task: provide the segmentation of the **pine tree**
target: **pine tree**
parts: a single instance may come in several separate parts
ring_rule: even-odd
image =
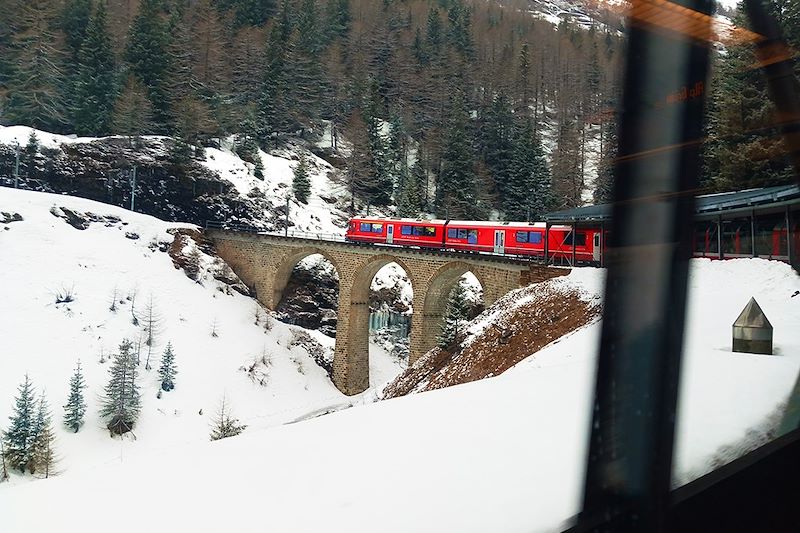
[[[310,181],[307,162],[305,156],[301,155],[298,163],[294,170],[292,185],[294,195],[297,200],[303,204],[307,204],[310,193]]]
[[[62,131],[67,121],[64,96],[65,82],[63,63],[66,55],[60,46],[60,37],[53,25],[55,14],[55,6],[53,0],[29,0],[21,4],[16,27],[11,46],[14,68],[8,81],[9,96],[4,111],[4,120],[50,131]]]
[[[604,130],[603,152],[598,167],[593,196],[593,202],[597,204],[610,203],[613,199],[614,170],[616,164],[615,160],[617,156],[617,133],[615,121],[611,120],[604,123],[601,128]]]
[[[81,369],[80,361],[78,361],[75,371],[70,381],[70,391],[67,403],[64,407],[65,412],[64,419],[65,426],[77,434],[84,421],[84,417],[86,410],[86,405],[83,394],[83,389],[87,388]]]
[[[162,356],[161,365],[158,370],[159,379],[161,384],[161,389],[167,392],[173,390],[175,386],[174,381],[177,371],[175,360],[175,354],[173,353],[171,343],[168,343]]]
[[[22,152],[21,157],[23,163],[26,169],[28,177],[34,177],[36,172],[36,163],[39,155],[40,147],[40,142],[35,131],[31,131],[26,144]]]
[[[285,43],[282,39],[282,28],[277,24],[271,29],[265,60],[264,76],[259,97],[258,116],[259,121],[258,138],[262,145],[267,146],[270,140],[274,137],[276,147],[280,132],[286,131],[290,124],[286,106],[285,53]]]
[[[147,371],[151,370],[150,361],[152,352],[158,343],[160,337],[162,325],[162,318],[157,309],[152,295],[151,295],[145,308],[144,313],[140,316],[145,336],[145,344],[147,347],[147,354],[145,368]]]
[[[114,130],[117,134],[129,136],[135,144],[140,136],[153,133],[154,128],[152,108],[144,87],[134,76],[129,76],[125,86],[115,105],[112,120]]]
[[[456,339],[460,327],[467,315],[467,308],[464,288],[460,279],[450,293],[448,300],[441,332],[437,339],[439,347],[446,349],[450,347]]]
[[[242,433],[247,427],[245,424],[241,424],[239,420],[234,417],[227,403],[227,398],[223,396],[220,407],[214,419],[210,438],[213,441],[238,435]]]
[[[514,149],[511,162],[509,166],[509,182],[503,201],[503,206],[507,220],[527,221],[538,220],[544,214],[549,204],[550,188],[550,178],[541,144],[533,131],[532,122],[529,118],[519,130],[514,141]]]
[[[132,430],[138,418],[141,399],[139,390],[136,380],[137,374],[135,356],[132,351],[133,346],[128,339],[124,339],[119,347],[119,352],[114,355],[114,360],[110,370],[110,379],[105,389],[105,397],[100,412],[101,416],[108,420],[107,427],[112,435],[116,434],[121,435]]]
[[[39,399],[35,425],[32,460],[30,468],[31,474],[38,474],[46,478],[54,474],[53,469],[55,465],[55,457],[54,444],[55,438],[52,426],[52,419],[44,391]]]
[[[80,135],[93,135],[98,136],[107,135],[112,132],[112,118],[117,92],[114,55],[107,27],[105,2],[99,2],[95,12],[90,21],[78,55],[79,62],[74,102],[73,121],[76,131]]]
[[[139,10],[130,27],[127,46],[124,54],[132,72],[141,82],[146,87],[156,124],[162,125],[157,130],[164,131],[164,125],[169,122],[169,99],[166,93],[166,81],[169,64],[168,46],[169,42],[168,26],[164,20],[161,8],[163,4],[161,0],[142,0],[139,6]]]
[[[510,103],[505,93],[500,92],[492,101],[485,114],[481,130],[481,136],[483,152],[483,158],[492,178],[498,196],[501,204],[507,193],[510,181],[510,169],[514,146],[514,126],[513,115]]]
[[[61,14],[61,20],[60,27],[64,34],[66,44],[69,49],[72,62],[77,62],[79,52],[86,35],[92,11],[92,0],[68,0],[65,4]]]
[[[459,90],[453,98],[442,160],[442,170],[437,178],[436,195],[436,203],[437,213],[440,218],[459,219],[480,219],[483,211],[478,201],[477,178],[473,157],[473,148],[471,134],[471,126],[463,95]]]
[[[397,215],[401,217],[417,217],[425,209],[424,188],[424,182],[426,178],[425,169],[421,159],[418,157],[410,171],[406,176],[401,187],[397,201]]]
[[[37,403],[33,386],[27,374],[24,381],[18,388],[19,393],[15,400],[15,405],[13,413],[10,418],[10,425],[3,435],[5,456],[10,466],[23,472],[32,466],[35,439],[36,435],[36,411]]]

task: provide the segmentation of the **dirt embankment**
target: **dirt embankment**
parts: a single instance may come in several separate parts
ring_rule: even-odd
[[[507,295],[468,325],[459,337],[455,346],[448,351],[437,347],[423,357],[386,387],[383,393],[384,398],[397,397],[412,393],[432,390],[482,379],[498,375],[557,339],[598,319],[601,309],[599,301],[582,298],[579,290],[558,285],[558,279],[533,285]]]

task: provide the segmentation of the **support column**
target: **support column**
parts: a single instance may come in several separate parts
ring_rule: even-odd
[[[336,387],[343,393],[347,395],[355,395],[367,389],[369,385],[369,366],[368,323],[369,313],[368,302],[351,302],[353,279],[344,278],[340,273],[339,302],[333,369],[333,381]]]

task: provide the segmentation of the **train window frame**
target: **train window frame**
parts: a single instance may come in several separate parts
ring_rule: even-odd
[[[413,233],[413,226],[409,225],[402,225],[401,228],[401,235],[412,235]]]
[[[515,231],[516,241],[519,243],[528,243],[529,241],[529,232],[525,231],[517,231],[516,233]]]

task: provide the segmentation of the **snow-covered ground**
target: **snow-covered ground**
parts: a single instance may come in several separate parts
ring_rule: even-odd
[[[120,229],[95,224],[82,233],[46,212],[59,199],[85,210],[98,208],[74,199],[0,191],[0,211],[16,211],[29,218],[0,231],[4,279],[15,279],[11,290],[5,290],[0,335],[5,342],[0,377],[2,420],[10,410],[10,396],[26,369],[38,386],[46,385],[53,407],[63,404],[68,374],[79,355],[87,366],[92,404],[87,425],[78,435],[59,433],[59,454],[91,453],[93,468],[70,467],[53,479],[0,487],[4,533],[71,529],[132,531],[395,531],[522,532],[555,530],[579,510],[599,322],[560,339],[496,378],[372,404],[289,425],[275,425],[306,417],[282,399],[323,412],[326,402],[345,401],[305,355],[285,348],[291,328],[276,323],[269,335],[252,324],[250,300],[195,284],[173,268],[166,254],[149,251],[145,244],[153,237],[166,239],[166,225],[146,217],[126,214],[127,230],[142,235],[133,247]],[[800,279],[786,264],[756,259],[725,261],[693,260],[675,476],[682,481],[705,472],[718,449],[741,440],[784,402],[800,369],[800,296]],[[112,316],[105,301],[115,284],[126,289],[135,272],[141,294],[154,293],[168,315],[180,371],[176,390],[156,401],[154,379],[144,376],[145,410],[136,442],[111,440],[96,418],[96,394],[105,379],[105,366],[97,363],[98,346],[133,332],[124,311]],[[730,349],[731,324],[751,296],[755,296],[774,326],[776,356],[733,354]],[[238,416],[251,425],[243,435],[214,443],[205,442],[208,419],[197,414],[199,407],[211,411],[224,390],[232,398]],[[266,344],[275,354],[274,377],[266,388],[256,386],[235,369]],[[591,299],[601,296],[603,270],[576,269],[560,282]],[[48,289],[73,280],[79,296],[70,311],[52,304]],[[220,338],[207,335],[214,315],[220,320]],[[299,373],[290,358],[302,359],[306,374]],[[50,261],[38,260],[42,247],[49,251]],[[33,512],[47,502],[48,512]]]
[[[105,204],[73,197],[0,188],[0,213],[18,213],[24,220],[0,224],[0,340],[0,430],[6,427],[18,386],[27,372],[38,391],[45,390],[59,430],[57,446],[61,471],[75,473],[160,450],[208,440],[209,424],[224,394],[241,420],[253,431],[285,423],[329,407],[369,400],[372,390],[357,398],[347,398],[336,389],[325,372],[302,347],[291,345],[295,328],[272,319],[272,330],[264,330],[264,316],[255,324],[256,303],[212,278],[210,257],[202,255],[207,271],[199,284],[174,267],[166,248],[174,239],[168,231],[181,226]],[[109,357],[125,337],[139,343],[142,329],[132,324],[131,306],[141,315],[151,298],[161,321],[152,366],[157,369],[165,344],[170,341],[177,355],[178,373],[176,389],[157,400],[158,383],[155,371],[140,370],[144,409],[133,439],[111,440],[98,415],[100,399],[108,379]],[[72,370],[80,358],[88,382],[86,426],[77,434],[69,433],[60,425]],[[377,346],[371,346],[371,383],[377,391],[400,372],[395,360]],[[50,212],[52,206],[119,218],[119,222],[93,222],[86,230],[78,230]],[[266,386],[254,382],[243,369],[266,353],[271,359]],[[66,289],[74,291],[75,301],[56,305],[55,294]],[[315,339],[332,350],[334,340],[319,334]],[[11,486],[27,480],[15,474]],[[117,311],[109,310],[116,290]],[[0,491],[8,490],[9,484],[0,484]],[[212,326],[219,336],[211,336]]]

